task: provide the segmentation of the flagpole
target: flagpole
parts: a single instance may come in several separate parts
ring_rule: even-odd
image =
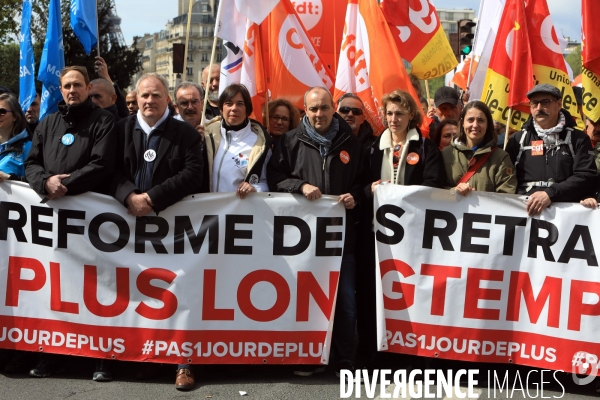
[[[505,129],[505,135],[503,149],[506,150],[507,145],[508,141],[510,126],[510,120],[512,111],[512,107],[509,107],[508,114],[507,123]]]
[[[98,0],[96,0],[96,6],[95,10],[96,16],[96,24],[97,44],[97,56],[99,57],[101,56],[100,51],[100,35],[99,31],[98,4]]]
[[[426,116],[429,110],[430,104],[430,92],[428,82],[428,80],[425,80],[425,84],[427,100],[427,110],[424,110],[425,114]]]
[[[334,43],[333,44],[334,54],[333,52],[334,58],[334,75],[338,76],[337,75],[337,46],[336,25],[336,5],[335,7],[336,2],[334,0],[333,5],[334,9],[333,10],[334,21],[333,22],[334,27],[333,36]]]
[[[187,75],[187,70],[188,50],[189,40],[191,23],[192,15],[192,9],[194,0],[189,0],[189,5],[187,23],[186,33],[185,46],[184,55],[183,66],[183,70],[186,75]]]

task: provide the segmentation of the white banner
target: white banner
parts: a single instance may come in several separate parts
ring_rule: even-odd
[[[530,218],[526,213],[524,196],[474,192],[465,197],[451,191],[412,186],[382,185],[377,188],[375,208],[376,212],[378,345],[380,350],[425,356],[485,362],[512,363],[565,371],[575,368],[590,375],[589,368],[595,368],[600,352],[600,275],[596,251],[600,234],[600,211],[587,209],[579,204],[561,203],[553,204],[538,217]]]
[[[335,197],[325,196],[322,200],[310,202],[303,197],[286,194],[256,193],[241,201],[234,193],[196,195],[187,198],[157,215],[135,218],[111,197],[89,193],[40,204],[40,197],[24,184],[5,182],[0,185],[0,347],[33,351],[172,363],[327,363],[337,284],[342,254],[345,211]]]

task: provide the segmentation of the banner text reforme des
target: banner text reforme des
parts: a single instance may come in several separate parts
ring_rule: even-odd
[[[600,244],[600,211],[587,209],[578,203],[554,203],[539,216],[531,218],[526,215],[524,196],[472,192],[465,198],[449,190],[383,185],[377,188],[375,226],[378,263],[377,280],[378,345],[380,350],[431,357],[498,363],[513,363],[548,369],[570,371],[586,362],[596,363],[600,354],[600,274],[596,250]]]
[[[110,197],[89,193],[40,204],[40,197],[25,184],[5,182],[0,185],[0,348],[128,360],[173,363],[315,364],[328,362],[334,306],[343,244],[345,211],[335,197],[325,196],[322,200],[310,202],[302,197],[285,194],[256,193],[241,201],[234,193],[195,195],[187,198],[157,215],[136,218],[127,214],[126,209]]]

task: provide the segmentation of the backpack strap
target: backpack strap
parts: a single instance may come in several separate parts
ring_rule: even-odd
[[[523,146],[526,136],[529,133],[524,129],[522,130],[523,134],[519,143],[519,151],[514,164],[515,169],[515,171],[523,152],[532,148],[532,146],[531,145],[527,146]]]
[[[493,147],[491,151],[480,156],[474,164],[470,166],[470,167],[466,173],[461,178],[457,183],[457,185],[461,183],[467,183],[471,178],[481,167],[490,156],[497,148],[498,147]]]

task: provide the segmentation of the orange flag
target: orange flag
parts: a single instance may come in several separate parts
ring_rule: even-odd
[[[597,1],[591,0],[582,0],[582,63],[583,65],[581,78],[583,90],[583,111],[587,117],[594,121],[600,120],[600,36],[598,29],[595,25],[600,19],[600,8]]]
[[[262,41],[263,45],[262,49],[264,61],[264,67],[267,71],[270,93],[272,98],[284,98],[290,101],[297,107],[303,109],[304,105],[303,97],[305,92],[312,86],[322,86],[332,91],[334,78],[327,65],[323,63],[321,55],[309,39],[301,22],[289,0],[281,0],[261,25]]]
[[[573,117],[577,118],[578,114],[576,101],[567,70],[562,47],[555,30],[546,0],[528,0],[525,9],[531,48],[536,50],[531,55],[532,59],[535,84],[541,84],[545,83],[550,84],[558,88],[563,93],[562,102],[563,108],[569,112]]]
[[[335,85],[334,100],[338,99],[345,93],[349,92],[357,94],[363,102],[366,110],[366,118],[378,135],[385,129],[380,114],[381,100],[384,94],[400,89],[407,91],[413,96],[422,112],[418,98],[405,69],[400,56],[381,10],[375,0],[349,0],[346,13],[346,18]]]
[[[482,99],[489,107],[494,120],[508,126],[509,109],[514,107],[510,119],[510,126],[518,130],[529,116],[529,107],[523,105],[529,103],[526,94],[533,85],[533,79],[531,54],[523,0],[507,0],[504,9],[500,22],[493,49],[490,58],[482,95]]]
[[[473,60],[473,54],[471,54],[465,58],[463,62],[459,63],[456,73],[453,76],[451,82],[462,89],[466,90],[472,80],[478,65],[478,61]]]
[[[382,5],[383,13],[391,31],[395,42],[404,59],[411,63],[412,67],[411,73],[421,79],[427,80],[444,75],[456,67],[458,63],[447,37],[441,24],[432,0],[383,0]]]

